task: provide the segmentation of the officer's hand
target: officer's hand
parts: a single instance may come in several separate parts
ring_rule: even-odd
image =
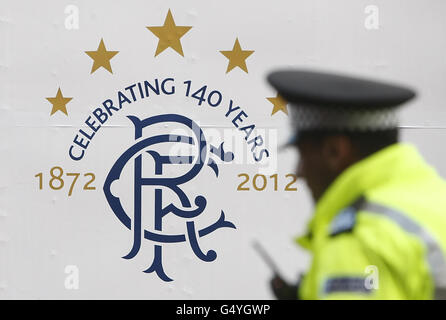
[[[276,274],[270,281],[270,285],[275,296],[278,300],[296,300],[297,298],[297,294],[298,286],[289,284],[283,280],[280,276]]]

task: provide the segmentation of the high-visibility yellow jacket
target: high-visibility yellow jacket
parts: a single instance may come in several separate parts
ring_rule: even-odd
[[[300,245],[311,251],[313,257],[311,267],[301,281],[298,291],[298,297],[302,299],[422,299],[445,298],[446,278],[446,182],[441,179],[433,168],[426,163],[412,145],[397,143],[381,150],[347,168],[329,187],[316,204],[315,213],[308,227],[308,234],[296,240]]]

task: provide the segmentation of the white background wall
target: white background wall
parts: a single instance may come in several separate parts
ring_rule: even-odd
[[[272,299],[268,285],[270,271],[253,249],[252,241],[257,238],[272,255],[288,279],[295,280],[298,273],[304,271],[310,261],[306,253],[294,245],[292,238],[303,231],[313,208],[305,184],[299,181],[297,192],[274,191],[236,191],[239,173],[257,174],[260,166],[246,163],[222,166],[219,180],[208,173],[201,178],[190,182],[189,192],[206,195],[211,210],[203,221],[211,221],[223,209],[228,219],[236,224],[238,230],[222,229],[200,241],[203,248],[216,250],[219,258],[210,264],[196,258],[187,244],[165,246],[164,269],[176,281],[166,284],[154,275],[140,272],[150,265],[153,245],[146,240],[139,255],[133,260],[120,259],[131,247],[132,235],[116,218],[106,202],[102,189],[104,179],[118,156],[132,144],[132,128],[126,117],[131,113],[142,118],[164,113],[180,113],[195,119],[204,127],[220,131],[233,126],[225,116],[225,108],[197,108],[191,99],[179,95],[155,97],[133,103],[114,115],[93,139],[84,159],[76,163],[67,156],[68,147],[87,116],[106,99],[116,95],[116,91],[136,82],[173,76],[178,84],[188,80],[220,90],[227,98],[235,99],[249,115],[249,120],[264,129],[276,129],[279,144],[290,134],[287,116],[280,112],[271,116],[272,106],[265,98],[276,96],[265,80],[266,74],[277,67],[300,67],[339,71],[408,84],[417,89],[419,96],[403,110],[403,140],[413,142],[442,176],[446,176],[446,156],[444,151],[446,54],[446,1],[381,0],[219,1],[22,1],[0,0],[0,298],[60,298],[215,299]],[[96,191],[76,191],[68,198],[65,189],[55,192],[46,186],[40,192],[35,175],[58,165],[68,172],[96,173]],[[170,49],[154,57],[158,40],[145,26],[161,26],[170,7],[176,24],[193,27],[181,40],[185,58]],[[256,50],[247,60],[248,74],[237,68],[226,74],[227,60],[218,50],[231,50],[237,36],[244,50]],[[102,69],[90,74],[92,60],[83,52],[96,49],[102,37],[108,50],[121,51],[111,60],[113,75]],[[276,154],[279,178],[294,171],[297,155],[291,150]],[[50,117],[51,106],[45,97],[54,97],[59,86],[65,96],[74,98],[67,106],[68,116],[59,112]],[[79,8],[79,30],[65,29],[65,7],[72,4]],[[364,25],[367,5],[376,5],[379,9],[379,30],[367,30]],[[67,265],[76,265],[79,270],[79,289],[69,291],[64,285],[67,275],[64,271]],[[178,218],[169,220],[173,228],[181,229],[185,221]],[[132,182],[129,178],[121,186],[121,190],[131,190]],[[236,156],[246,154],[247,145],[241,144],[243,148]],[[240,133],[235,143],[244,140]]]

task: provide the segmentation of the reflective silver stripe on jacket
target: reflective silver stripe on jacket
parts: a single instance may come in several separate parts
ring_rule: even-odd
[[[413,234],[420,238],[425,243],[427,259],[431,270],[435,285],[435,299],[446,299],[446,262],[441,247],[435,239],[429,232],[407,216],[407,215],[395,209],[376,203],[370,202],[364,199],[358,206],[359,210],[367,211],[368,213],[379,214],[386,216],[397,224],[404,230],[409,233]]]

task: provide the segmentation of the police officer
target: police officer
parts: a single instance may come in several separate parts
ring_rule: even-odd
[[[412,145],[398,142],[398,107],[416,96],[412,90],[395,85],[340,75],[298,70],[273,72],[268,77],[269,82],[290,105],[290,114],[295,134],[291,144],[297,148],[300,155],[297,174],[306,181],[315,203],[315,211],[309,224],[307,234],[296,239],[299,245],[311,252],[312,258],[311,267],[297,284],[289,284],[276,275],[271,282],[276,298],[283,299],[423,299],[443,298],[446,286],[446,184],[431,166],[427,164]]]

